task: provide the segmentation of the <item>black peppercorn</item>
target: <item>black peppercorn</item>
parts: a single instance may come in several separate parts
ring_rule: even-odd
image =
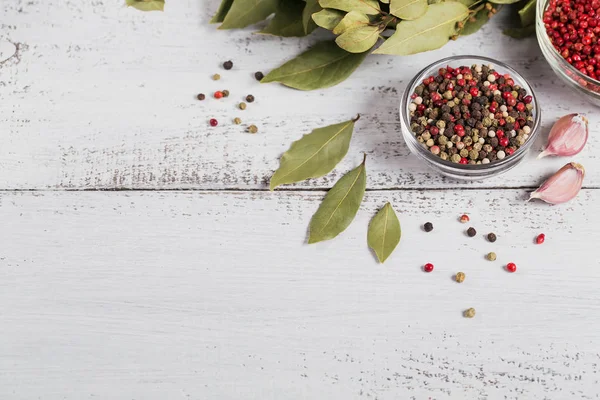
[[[205,100],[205,96],[206,98],[205,94],[201,93],[197,95],[197,99],[203,101],[201,100]]]
[[[226,70],[231,70],[233,66],[233,62],[229,60],[229,61],[224,62],[223,64],[223,68]]]
[[[255,76],[256,80],[260,81],[264,78],[264,74],[263,73],[259,71],[260,72],[256,72],[254,76]]]
[[[497,238],[495,234],[493,233],[489,233],[487,236],[488,240],[493,243],[497,240]]]
[[[430,222],[428,222],[424,224],[424,228],[425,232],[431,232],[433,229],[433,224]]]
[[[255,99],[253,95],[248,95],[246,96],[246,100],[249,104],[250,103],[254,102]]]
[[[470,237],[474,237],[477,233],[475,229],[472,227],[470,227],[467,231],[467,235]]]

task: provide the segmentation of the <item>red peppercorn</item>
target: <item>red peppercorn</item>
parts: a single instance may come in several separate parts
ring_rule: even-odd
[[[426,108],[427,107],[423,104],[419,104],[418,106],[417,104],[417,111],[420,111],[421,112],[425,110]]]
[[[429,131],[431,134],[431,135],[435,136],[439,134],[439,128],[436,126],[434,126],[430,128]]]
[[[511,262],[506,265],[506,269],[507,271],[512,273],[516,272],[517,267],[515,266],[517,265]]]
[[[514,148],[506,148],[505,151],[506,154],[509,155],[509,156],[514,154],[515,150]]]
[[[471,95],[471,96],[475,97],[479,95],[479,89],[476,87],[472,87],[469,91],[469,92]]]
[[[216,91],[214,94],[214,98],[218,99],[222,99],[220,98],[224,97],[223,92],[219,91]]]
[[[465,135],[465,131],[463,126],[459,124],[458,124],[454,126],[454,132],[460,137],[464,137]]]
[[[500,139],[499,138],[499,142],[500,146],[504,147],[508,146],[509,142],[509,139],[505,137],[504,137]]]
[[[460,162],[459,163],[464,165],[468,164],[468,162],[467,158],[463,158],[465,157],[461,158]]]
[[[515,106],[517,102],[517,101],[512,95],[506,99],[506,102],[508,106]]]
[[[415,99],[417,98],[415,97],[418,97],[417,93],[414,93],[409,97],[414,100]]]
[[[466,223],[470,221],[470,219],[468,215],[464,214],[459,218],[461,219],[459,219],[461,223]]]
[[[536,244],[543,244],[545,241],[545,234],[539,234],[536,238]]]
[[[423,270],[428,273],[432,272],[434,268],[434,265],[430,263],[428,263],[423,266]]]
[[[516,105],[516,109],[520,112],[523,112],[525,109],[525,104],[521,102],[520,102]]]
[[[212,127],[216,127],[218,125],[218,121],[215,119],[213,118],[209,120],[209,122]]]
[[[505,135],[504,131],[499,129],[496,131],[496,135],[499,139],[504,137]]]
[[[458,85],[461,86],[465,86],[466,84],[466,83],[465,79],[458,79],[457,82]]]

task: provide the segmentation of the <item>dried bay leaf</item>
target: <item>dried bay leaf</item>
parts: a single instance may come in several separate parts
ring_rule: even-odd
[[[269,16],[277,11],[278,0],[234,0],[229,11],[226,15],[222,24],[218,29],[230,29],[243,28],[256,23],[265,19]]]
[[[506,35],[516,39],[522,39],[531,36],[535,35],[536,29],[535,25],[531,25],[523,28],[513,28],[504,30],[503,33]]]
[[[537,0],[529,0],[523,8],[518,11],[520,18],[522,27],[526,27],[535,23],[536,13],[536,8]]]
[[[317,24],[315,22],[312,18],[312,15],[322,10],[321,6],[319,5],[318,0],[306,0],[306,4],[303,10],[302,14],[302,18],[305,34],[309,34],[317,28]]]
[[[307,51],[295,58],[287,62],[277,69],[273,70],[262,79],[260,83],[279,82],[287,86],[301,90],[311,90],[333,86],[345,80],[362,62],[367,54],[366,52],[357,54],[348,52],[338,47],[334,41],[324,41],[317,44]]]
[[[312,217],[309,228],[309,244],[332,239],[345,230],[353,220],[358,210],[363,199],[366,187],[366,169],[365,167],[366,155],[361,165],[344,175],[328,192],[316,213]]]
[[[270,181],[270,190],[274,190],[277,186],[297,182],[311,178],[321,177],[330,172],[344,157],[347,153],[357,118],[355,119],[313,130],[310,134],[305,135],[297,141],[293,142],[288,151],[283,154],[280,160],[280,166],[274,174]]]
[[[343,11],[336,10],[330,9],[324,9],[312,15],[313,21],[319,26],[326,29],[331,30],[335,28],[343,18],[345,14]]]
[[[285,37],[297,37],[306,35],[303,22],[303,13],[306,3],[302,0],[286,0],[284,1],[280,1],[274,16],[266,27],[262,30],[259,33]]]
[[[222,0],[222,1],[217,11],[213,17],[210,21],[210,23],[219,23],[223,22],[224,19],[232,5],[234,0]]]
[[[126,5],[137,9],[143,11],[164,11],[165,0],[126,0]]]
[[[404,20],[413,20],[418,18],[425,14],[428,8],[428,4],[427,0],[391,0],[390,5],[390,13]]]
[[[396,214],[389,201],[373,218],[370,223],[368,231],[367,239],[369,247],[374,251],[380,263],[384,263],[394,250],[399,242],[401,237],[401,230],[400,223]]]
[[[380,13],[380,6],[378,0],[319,0],[320,5],[324,8],[331,8],[349,12],[352,11],[356,11],[364,13],[370,15],[375,15]]]
[[[370,22],[369,17],[365,14],[361,12],[355,11],[351,11],[344,16],[342,20],[338,23],[332,31],[334,34],[338,35],[349,29],[355,28],[368,25]]]
[[[489,21],[489,11],[483,8],[477,12],[464,22],[464,27],[460,31],[460,35],[466,36],[475,33]]]
[[[491,3],[498,4],[513,4],[518,2],[522,0],[490,0]]]
[[[344,31],[341,35],[336,38],[336,42],[340,48],[352,53],[362,53],[367,51],[374,46],[379,38],[379,34],[385,29],[385,25],[379,26],[367,26],[369,25],[356,28],[354,28]]]
[[[412,21],[403,21],[398,24],[396,28],[396,32],[379,47],[374,53],[379,54],[408,55],[436,49],[441,47],[449,41],[450,37],[456,34],[456,26],[457,22],[465,20],[469,15],[469,9],[464,5],[458,2],[446,2],[430,5],[426,13],[421,17]]]

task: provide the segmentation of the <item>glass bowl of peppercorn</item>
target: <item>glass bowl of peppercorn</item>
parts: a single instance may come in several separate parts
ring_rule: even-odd
[[[426,67],[409,83],[401,101],[400,114],[403,137],[411,152],[443,175],[462,180],[479,180],[499,175],[513,168],[522,161],[538,135],[541,116],[539,104],[530,85],[517,71],[502,62],[484,57],[468,55],[445,58]]]
[[[543,54],[553,70],[564,82],[584,95],[593,105],[600,106],[600,39],[600,0],[539,0],[537,4],[536,33],[539,44]]]

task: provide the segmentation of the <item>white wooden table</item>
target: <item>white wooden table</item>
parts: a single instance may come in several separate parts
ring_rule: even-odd
[[[600,391],[600,264],[598,255],[600,163],[595,154],[600,151],[598,111],[557,80],[543,59],[534,39],[518,41],[497,34],[503,25],[502,16],[478,33],[433,52],[411,57],[371,56],[349,80],[327,91],[299,92],[275,84],[261,85],[252,78],[255,71],[267,71],[319,39],[319,34],[303,39],[283,39],[238,31],[219,31],[206,23],[218,5],[216,1],[169,0],[165,13],[144,13],[122,6],[122,0],[90,1],[6,1],[0,3],[0,388],[0,399],[261,399],[598,399]],[[545,133],[558,117],[569,112],[585,112],[590,118],[592,136],[584,152],[573,159],[588,167],[585,188],[574,202],[557,207],[524,202],[527,192],[570,159],[530,160],[504,176],[484,182],[466,183],[442,179],[411,156],[399,133],[397,106],[405,84],[423,66],[444,56],[467,53],[491,56],[512,64],[532,82],[542,102]],[[348,157],[328,176],[269,193],[266,184],[288,144],[314,128],[348,119],[361,113]],[[308,223],[327,189],[362,158],[361,152],[367,152],[368,190],[361,210],[349,229],[333,241],[309,246],[305,243]],[[378,265],[366,245],[367,221],[389,200],[401,216],[402,243],[385,265]],[[228,100],[198,102],[194,95],[227,88],[233,93]],[[468,239],[456,218],[467,211],[480,235]],[[236,115],[260,128],[254,136],[230,122]],[[258,100],[242,113],[234,107],[249,92]],[[542,231],[548,236],[544,246],[533,246],[533,237]],[[509,260],[518,264],[518,273],[508,274],[501,268]],[[452,281],[451,276],[462,269],[468,277],[462,285]],[[462,311],[472,306],[478,311],[475,319],[462,319]],[[500,237],[492,246],[482,236],[492,230]],[[426,235],[419,226],[432,220],[436,230]],[[427,275],[419,267],[433,261],[437,270]],[[223,72],[220,63],[232,58],[235,69]],[[499,254],[495,264],[483,259],[488,250]],[[207,126],[211,116],[222,122],[216,129]],[[224,77],[216,83],[209,77],[218,71]]]

